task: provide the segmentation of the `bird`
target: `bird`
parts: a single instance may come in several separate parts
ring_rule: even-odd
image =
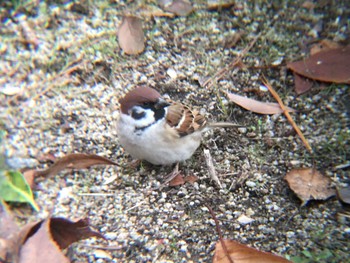
[[[132,157],[138,160],[144,160],[155,165],[168,165],[177,164],[190,158],[200,145],[203,133],[209,129],[217,127],[238,127],[233,123],[222,122],[212,123],[208,122],[207,119],[196,110],[177,102],[168,99],[164,99],[159,92],[152,88],[145,86],[138,86],[130,91],[123,97],[119,100],[120,108],[119,117],[117,121],[117,132],[120,144]]]

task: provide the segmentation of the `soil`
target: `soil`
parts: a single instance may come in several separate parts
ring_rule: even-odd
[[[237,1],[229,7],[209,10],[206,2],[194,3],[194,12],[184,17],[150,16],[158,10],[155,1],[28,1],[13,1],[0,4],[1,61],[0,92],[0,129],[5,131],[3,150],[8,164],[13,170],[28,167],[44,168],[51,164],[40,159],[49,153],[59,158],[69,153],[95,153],[120,163],[120,167],[99,167],[86,170],[62,172],[56,176],[38,180],[35,198],[41,209],[37,214],[28,206],[12,206],[20,224],[45,218],[49,215],[66,217],[72,219],[88,217],[92,225],[107,237],[108,241],[89,239],[75,244],[66,252],[72,262],[211,262],[218,237],[213,219],[206,206],[212,207],[218,219],[223,236],[253,247],[289,258],[296,262],[349,262],[350,238],[349,219],[337,215],[342,208],[337,198],[308,202],[304,207],[283,178],[293,168],[314,167],[332,180],[333,187],[349,187],[349,111],[349,85],[316,83],[311,91],[301,95],[295,94],[293,74],[285,68],[286,62],[308,57],[310,46],[323,38],[349,45],[349,27],[350,5],[347,1]],[[234,122],[244,126],[239,129],[216,129],[205,134],[202,145],[191,159],[179,165],[183,175],[196,175],[200,179],[192,184],[157,189],[173,167],[157,167],[144,162],[137,166],[130,166],[131,158],[120,146],[115,126],[119,110],[118,100],[129,90],[138,85],[150,86],[173,99],[200,109],[209,120]],[[274,102],[274,98],[262,85],[261,78],[264,74],[286,104],[297,111],[291,114],[313,149],[313,154],[307,150],[284,115],[260,115],[246,110],[228,101],[225,92],[232,92],[258,100]],[[142,18],[146,41],[145,51],[138,55],[125,55],[119,47],[117,40],[117,28],[124,14],[134,14]],[[244,68],[230,68],[222,78],[205,87],[202,83],[227,66],[256,38],[256,42],[243,57]],[[209,148],[222,188],[210,178],[203,152]],[[239,222],[242,214],[254,220],[249,223]],[[237,43],[232,41],[241,33]]]

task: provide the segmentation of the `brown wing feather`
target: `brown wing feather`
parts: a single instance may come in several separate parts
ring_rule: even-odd
[[[168,124],[172,127],[177,130],[178,134],[181,136],[185,136],[203,128],[204,128],[207,122],[204,116],[200,115],[198,111],[192,111],[187,107],[179,103],[175,103],[169,106],[166,119]]]

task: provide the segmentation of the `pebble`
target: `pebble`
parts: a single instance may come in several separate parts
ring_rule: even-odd
[[[110,254],[103,250],[95,250],[93,253],[93,254],[95,258],[106,259],[112,259],[112,256]]]
[[[245,215],[240,215],[237,220],[238,220],[238,222],[242,225],[250,224],[251,223],[255,221],[255,220]]]
[[[245,127],[240,127],[236,129],[242,134],[245,134],[247,132],[247,128]]]
[[[177,72],[172,68],[168,68],[167,72],[168,76],[169,76],[173,79],[175,79],[173,80],[177,79]]]
[[[255,188],[256,187],[256,183],[252,181],[246,181],[246,185],[251,188]]]

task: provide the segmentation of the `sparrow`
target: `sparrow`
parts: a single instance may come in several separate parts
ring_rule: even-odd
[[[117,130],[119,141],[122,146],[134,159],[145,160],[155,165],[169,165],[187,160],[191,157],[200,145],[202,137],[202,133],[214,127],[237,127],[237,124],[223,122],[219,123],[209,123],[204,116],[200,114],[197,110],[193,110],[183,104],[162,98],[159,92],[152,88],[141,86],[132,90],[119,100],[120,106],[120,113],[117,122]]]

